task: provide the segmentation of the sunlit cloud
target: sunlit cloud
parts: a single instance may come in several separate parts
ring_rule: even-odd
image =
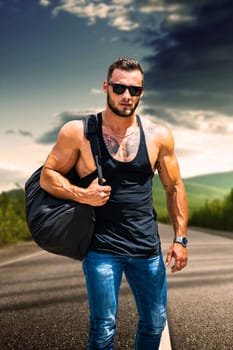
[[[143,113],[147,115],[151,120],[154,117],[156,121],[165,122],[172,127],[176,126],[191,129],[198,131],[211,133],[222,134],[232,134],[233,126],[233,118],[227,115],[222,114],[215,111],[197,110],[188,110],[175,108],[171,108],[153,107],[147,108],[145,105],[143,108]]]
[[[12,163],[8,163],[0,162],[0,193],[3,191],[7,191],[13,188],[16,188],[18,184],[19,186],[23,187],[25,180],[28,175],[27,171],[22,167],[16,164]]]
[[[16,164],[9,162],[0,162],[0,168],[1,170],[12,171],[12,172],[17,171],[25,171],[25,168]]]
[[[233,147],[233,139],[231,134],[211,133],[207,131],[199,131],[198,133],[194,130],[176,127],[172,129],[176,145],[175,149],[180,163],[181,173],[183,177],[188,177],[205,173],[218,173],[233,170],[233,165],[232,151]]]
[[[139,24],[131,19],[129,15],[130,13],[135,12],[134,5],[134,1],[130,0],[124,0],[120,2],[112,0],[107,3],[100,1],[91,2],[93,1],[66,0],[62,0],[53,10],[53,15],[57,16],[61,11],[69,13],[78,17],[85,18],[88,20],[89,25],[95,24],[98,19],[107,19],[110,26],[119,28],[120,30],[127,31],[137,28]]]
[[[96,95],[100,94],[103,94],[103,90],[101,89],[92,88],[91,90],[91,94],[98,94]]]
[[[41,6],[45,6],[46,7],[50,5],[51,3],[51,1],[47,0],[40,0],[40,2],[39,2]]]

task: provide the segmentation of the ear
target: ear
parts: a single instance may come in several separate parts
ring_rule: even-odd
[[[108,84],[106,79],[103,83],[103,90],[106,94],[107,92]]]
[[[143,97],[144,93],[144,89],[143,88],[141,95],[140,94],[140,99]]]

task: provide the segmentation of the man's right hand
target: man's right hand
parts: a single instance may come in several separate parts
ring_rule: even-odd
[[[98,183],[98,177],[91,182],[91,183],[83,192],[79,201],[84,204],[88,204],[94,206],[101,206],[103,205],[109,200],[111,192],[111,188],[110,186],[100,185]],[[103,182],[106,182],[105,178],[104,180],[103,178]]]

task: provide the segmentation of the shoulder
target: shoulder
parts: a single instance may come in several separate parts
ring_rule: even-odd
[[[145,135],[147,142],[154,142],[158,146],[160,150],[165,149],[170,150],[168,149],[173,150],[174,146],[174,139],[172,133],[168,127],[166,125],[157,123],[146,118],[144,118],[140,117],[140,118]]]
[[[84,136],[84,129],[83,120],[73,120],[64,124],[60,129],[58,133],[57,142],[60,143],[71,144],[75,144],[82,140]]]
[[[67,136],[67,135],[70,136],[73,134],[79,133],[83,132],[83,121],[81,120],[73,120],[66,123],[60,128],[59,133],[60,135]]]

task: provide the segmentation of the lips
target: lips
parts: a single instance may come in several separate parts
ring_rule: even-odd
[[[121,106],[127,107],[131,107],[132,105],[132,103],[120,103]]]

